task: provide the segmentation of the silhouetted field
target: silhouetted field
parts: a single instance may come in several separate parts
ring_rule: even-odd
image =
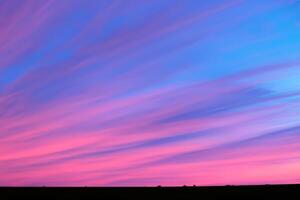
[[[251,197],[255,198],[268,197],[275,196],[273,197],[292,198],[300,198],[300,184],[294,184],[292,185],[264,185],[242,186],[198,186],[166,187],[162,186],[152,187],[44,187],[4,187],[0,188],[1,199],[6,199],[1,196],[12,197],[17,196],[23,198],[35,198],[42,199],[46,198],[55,199],[109,199],[113,198],[122,199],[155,199],[162,197],[169,199],[201,199],[204,197],[209,197],[209,199],[219,199],[227,197],[232,197],[247,198]]]

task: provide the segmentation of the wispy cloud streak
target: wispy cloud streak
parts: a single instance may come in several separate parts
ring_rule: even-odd
[[[216,185],[239,184],[296,183],[300,178],[300,106],[299,15],[300,3],[296,1],[247,1],[233,0],[204,2],[195,0],[181,1],[158,0],[153,1],[55,0],[45,2],[32,0],[23,1],[5,0],[0,3],[0,185],[21,186],[133,186],[156,185]]]

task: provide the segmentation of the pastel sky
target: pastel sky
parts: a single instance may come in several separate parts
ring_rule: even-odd
[[[137,0],[0,0],[0,186],[152,186],[274,184],[300,183],[300,1],[292,0]]]

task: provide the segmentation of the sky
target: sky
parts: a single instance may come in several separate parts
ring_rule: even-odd
[[[0,0],[0,186],[122,186],[243,185],[300,183],[300,0],[214,0],[209,1],[189,0],[58,0]]]

